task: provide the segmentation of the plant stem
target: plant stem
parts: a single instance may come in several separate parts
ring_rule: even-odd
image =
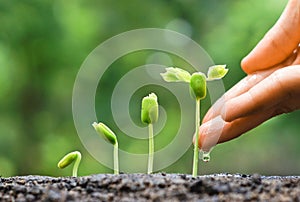
[[[77,177],[78,169],[81,159],[81,153],[80,152],[76,152],[77,155],[73,168],[72,176],[75,177]]]
[[[119,168],[118,153],[118,143],[117,141],[114,145],[114,174],[119,174]]]
[[[200,120],[200,99],[196,99],[196,103],[195,120],[195,133],[194,138],[195,136],[194,149],[193,167],[193,169],[192,173],[193,177],[196,177],[198,172],[198,154],[199,156],[198,149],[199,134]]]
[[[153,170],[153,161],[154,149],[154,145],[153,130],[153,125],[151,122],[148,126],[149,132],[149,149],[148,164],[148,174],[151,174]]]

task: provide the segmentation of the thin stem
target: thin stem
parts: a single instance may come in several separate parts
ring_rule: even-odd
[[[77,177],[78,169],[81,159],[81,153],[80,152],[76,152],[77,155],[73,168],[72,176],[75,177]]]
[[[153,130],[153,124],[150,123],[148,126],[149,132],[149,149],[148,164],[148,174],[151,174],[153,170],[153,161],[154,149],[154,145]]]
[[[194,152],[193,165],[193,169],[192,174],[195,178],[197,176],[198,170],[198,154],[199,156],[198,149],[199,134],[200,120],[200,99],[196,99],[196,103],[195,120],[195,133],[194,137],[195,137],[194,148]]]
[[[119,174],[119,168],[118,153],[118,143],[117,141],[114,145],[114,174]]]

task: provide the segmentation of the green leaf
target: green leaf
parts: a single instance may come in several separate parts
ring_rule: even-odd
[[[117,138],[113,131],[103,123],[101,123],[101,122],[97,124],[95,121],[93,124],[92,124],[95,129],[99,135],[100,135],[108,142],[114,145],[117,143]]]
[[[69,153],[62,158],[59,162],[57,166],[58,166],[58,168],[62,169],[66,167],[71,164],[71,163],[77,159],[79,154],[80,154],[81,157],[81,155],[78,151],[74,151],[74,152]]]
[[[141,117],[141,121],[148,124],[156,122],[158,119],[158,106],[157,97],[155,93],[152,93],[142,99]]]
[[[195,99],[202,99],[206,97],[206,77],[203,73],[199,72],[197,72],[192,74],[190,82],[190,91],[193,96],[197,98]]]
[[[208,75],[208,81],[214,80],[221,79],[227,74],[228,70],[227,68],[226,70],[226,65],[217,65],[209,67],[207,77]]]
[[[190,81],[191,76],[190,73],[184,70],[179,68],[169,67],[170,68],[166,68],[166,72],[160,74],[163,78],[165,81],[170,82],[185,82],[189,83]]]

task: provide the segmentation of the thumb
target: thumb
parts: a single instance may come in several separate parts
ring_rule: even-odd
[[[276,23],[263,38],[251,52],[242,60],[241,65],[243,70],[247,73],[251,73],[271,67],[283,61],[290,56],[297,47],[300,41],[300,0],[290,0],[283,13],[279,19]]]

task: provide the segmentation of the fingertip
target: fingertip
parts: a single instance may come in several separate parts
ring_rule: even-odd
[[[219,139],[222,133],[225,122],[222,120],[221,116],[217,116],[204,124],[200,126],[199,131],[199,148],[205,151],[209,151],[209,149],[215,146],[219,141]]]
[[[266,59],[264,60],[261,59],[261,54],[262,54],[259,49],[260,49],[260,43],[262,42],[259,42],[256,47],[241,60],[240,65],[243,71],[248,75],[258,71],[266,68],[269,65],[264,64],[264,63]]]
[[[246,56],[241,60],[240,65],[242,69],[245,73],[250,74],[249,67],[249,61],[248,57],[249,59],[248,55]]]

